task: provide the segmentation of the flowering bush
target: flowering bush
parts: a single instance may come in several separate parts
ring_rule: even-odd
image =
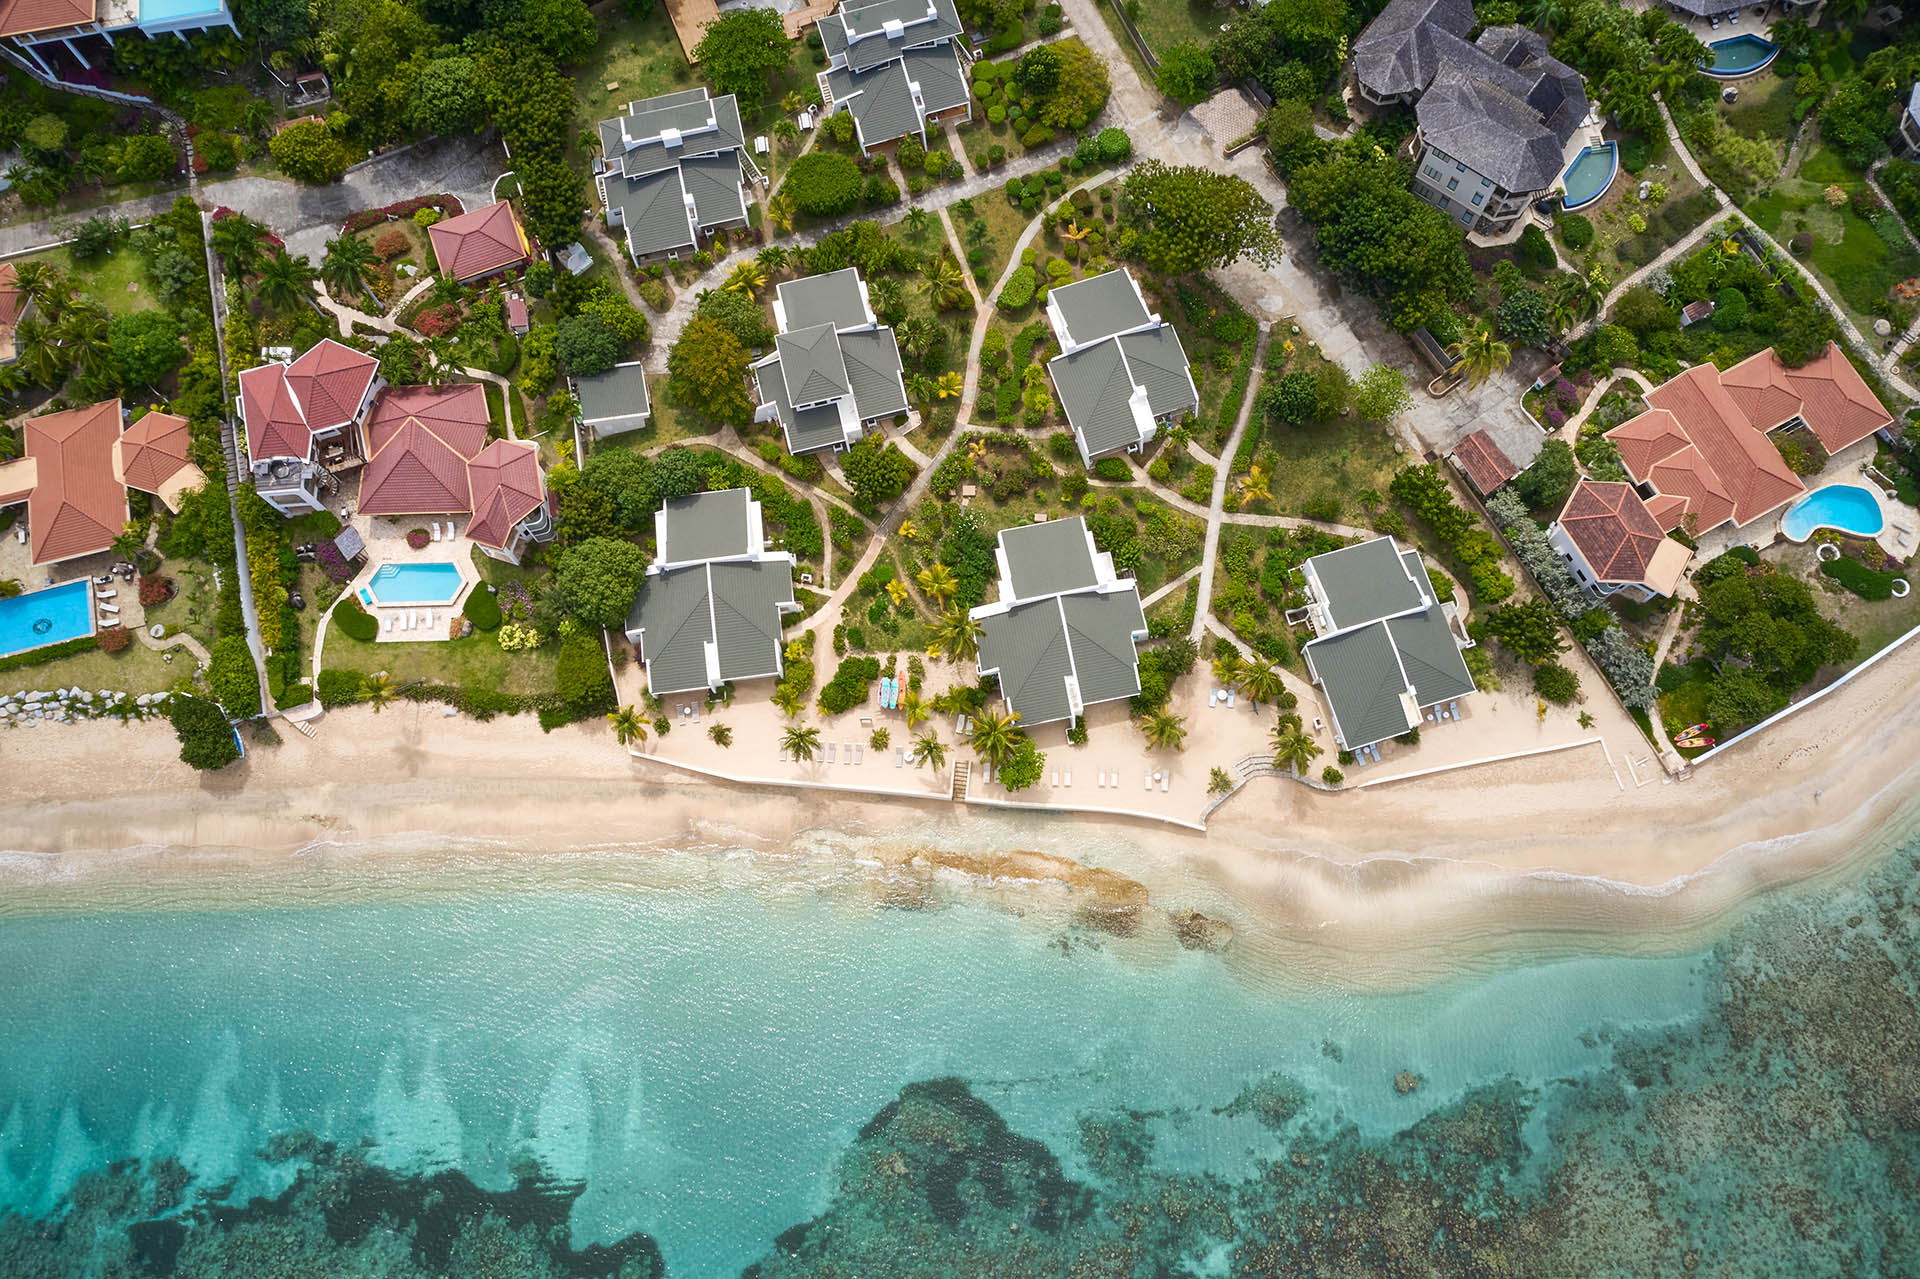
[[[343,585],[354,577],[354,568],[344,560],[333,539],[325,539],[316,543],[315,552],[315,562],[331,581]]]
[[[112,654],[121,652],[128,648],[133,640],[131,634],[122,627],[109,627],[98,632],[96,638],[97,645],[102,651]]]
[[[350,233],[359,231],[383,222],[412,215],[422,208],[439,208],[447,217],[464,213],[464,204],[455,196],[445,192],[406,199],[379,208],[360,211],[349,216],[342,225],[343,231]]]
[[[411,549],[418,550],[424,549],[430,543],[430,535],[425,528],[416,528],[408,531],[406,538],[407,543]]]
[[[155,607],[163,604],[173,597],[176,587],[170,578],[151,575],[141,575],[138,584],[138,601],[143,608]]]
[[[1548,406],[1545,413],[1546,420],[1550,429],[1557,430],[1565,424],[1567,414],[1557,404]]]
[[[411,241],[404,231],[395,228],[378,236],[373,243],[374,250],[381,258],[391,259],[407,254],[411,249]]]
[[[1580,389],[1564,377],[1555,382],[1551,390],[1552,401],[1563,410],[1570,412],[1578,407],[1582,397]]]
[[[463,317],[459,304],[450,302],[423,310],[415,317],[414,326],[419,332],[428,337],[439,337],[451,335],[459,328]]]
[[[532,614],[532,599],[524,583],[516,581],[509,584],[499,592],[497,600],[503,617],[512,622],[529,622]]]
[[[538,647],[542,641],[541,634],[530,625],[519,622],[507,622],[502,625],[498,632],[499,645],[505,651],[521,651]]]

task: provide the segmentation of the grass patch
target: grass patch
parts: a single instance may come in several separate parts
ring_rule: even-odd
[[[1735,132],[1749,138],[1765,138],[1774,144],[1784,161],[1786,140],[1794,128],[1793,110],[1797,96],[1790,81],[1770,74],[1739,82],[1739,101],[1730,105],[1715,98],[1716,108]]]
[[[1892,236],[1885,235],[1857,215],[1849,204],[1834,208],[1825,203],[1824,189],[1832,184],[1851,192],[1861,185],[1857,180],[1816,181],[1803,178],[1781,180],[1770,194],[1749,204],[1747,213],[1782,245],[1803,231],[1813,237],[1811,251],[1795,260],[1812,268],[1829,291],[1837,295],[1859,329],[1870,330],[1872,318],[1884,308],[1896,283],[1920,273],[1920,256],[1907,247],[1903,237],[1897,247],[1890,239],[1899,236],[1897,218],[1891,211],[1879,215],[1892,225]],[[1831,176],[1831,164],[1813,165],[1818,150],[1801,172],[1812,170]]]
[[[76,686],[87,691],[103,689],[135,693],[164,691],[195,672],[194,660],[183,649],[170,664],[159,654],[136,641],[120,654],[109,654],[99,650],[85,651],[42,664],[0,672],[0,693],[43,691]]]
[[[950,209],[950,215],[968,255],[968,265],[989,305],[993,302],[991,291],[998,282],[1013,254],[1014,247],[1027,226],[1037,215],[1029,215],[1009,203],[1002,191],[989,190],[973,199],[974,214],[971,218]],[[979,263],[973,262],[974,250],[979,250]]]
[[[162,309],[139,254],[123,243],[110,253],[88,262],[76,262],[67,248],[62,247],[15,259],[14,262],[43,261],[52,264],[67,275],[74,288],[115,315],[127,315],[141,311]]]
[[[352,669],[367,675],[385,669],[398,684],[417,681],[477,688],[517,695],[551,692],[555,686],[555,669],[559,649],[557,643],[527,652],[508,652],[500,648],[497,635],[479,632],[462,639],[433,642],[383,644],[352,639],[341,629],[337,615],[330,620],[322,662],[325,668]]]
[[[683,55],[665,4],[656,4],[643,18],[631,19],[621,6],[611,6],[596,18],[601,33],[593,57],[574,74],[582,125],[589,128],[601,121],[624,113],[629,102],[691,87],[698,81]]]
[[[1163,57],[1172,46],[1182,42],[1208,44],[1231,11],[1216,5],[1210,0],[1155,0],[1140,6],[1140,15],[1134,24],[1156,55]]]

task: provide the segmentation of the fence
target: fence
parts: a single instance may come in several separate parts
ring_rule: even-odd
[[[1159,60],[1126,11],[1125,0],[1108,0],[1109,4],[1151,72],[1157,73],[1159,66]]]

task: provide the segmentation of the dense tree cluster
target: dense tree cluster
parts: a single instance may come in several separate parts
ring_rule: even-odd
[[[1182,274],[1226,265],[1243,256],[1267,266],[1278,260],[1281,250],[1280,235],[1273,222],[1273,208],[1244,178],[1194,166],[1169,166],[1155,158],[1138,165],[1123,183],[1123,194],[1138,225],[1140,253],[1154,270],[1169,274]]]

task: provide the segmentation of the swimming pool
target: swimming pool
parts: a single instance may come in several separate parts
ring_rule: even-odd
[[[93,621],[88,581],[78,580],[53,587],[0,600],[0,657],[93,634]]]
[[[168,22],[186,18],[211,17],[222,12],[218,0],[139,0],[140,21],[144,23]]]
[[[463,582],[458,566],[449,562],[428,562],[413,564],[386,564],[377,569],[362,594],[366,602],[383,606],[404,605],[449,605],[461,592]]]
[[[1607,191],[1617,172],[1617,145],[1608,141],[1599,147],[1586,147],[1567,170],[1563,178],[1565,190],[1562,207],[1567,210],[1577,209],[1598,199]]]
[[[1878,498],[1865,488],[1847,484],[1834,484],[1815,491],[1790,508],[1783,520],[1782,530],[1786,537],[1797,542],[1805,542],[1816,530],[1824,527],[1859,536],[1873,537],[1884,528],[1884,518]]]
[[[1733,79],[1749,75],[1768,66],[1778,54],[1778,46],[1756,35],[1742,34],[1710,43],[1707,47],[1712,56],[1710,61],[1698,64],[1703,73],[1714,78]]]

